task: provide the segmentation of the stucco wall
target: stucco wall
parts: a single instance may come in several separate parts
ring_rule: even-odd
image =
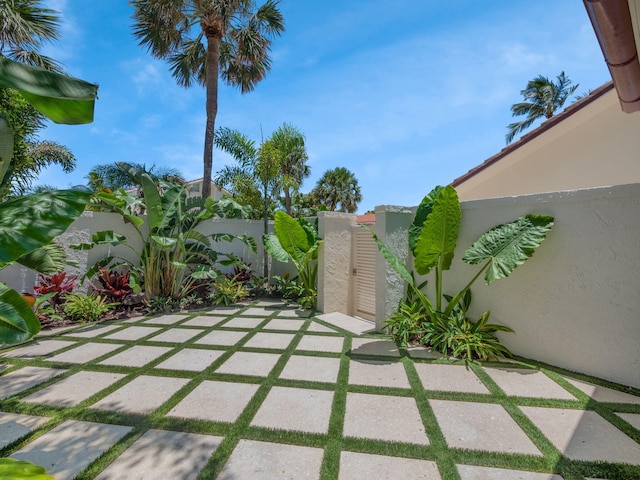
[[[555,216],[555,225],[545,241],[529,261],[517,268],[511,276],[486,286],[482,279],[474,284],[471,314],[476,318],[485,310],[490,310],[492,322],[510,325],[517,333],[500,335],[501,339],[515,354],[640,388],[640,251],[638,247],[640,236],[640,184],[613,187],[464,202],[462,226],[452,270],[444,273],[444,291],[454,294],[468,282],[479,269],[461,262],[462,254],[481,234],[498,224],[508,222],[530,212]],[[387,304],[380,302],[377,306],[378,321],[388,315]],[[392,281],[388,288],[391,292],[398,288]],[[410,215],[405,225],[400,227],[404,231],[412,219]]]
[[[640,150],[640,115],[630,115],[622,112],[614,88],[599,98],[503,157],[493,164],[455,187],[462,200],[470,200],[587,188],[627,184],[640,182],[640,162],[637,155]]]

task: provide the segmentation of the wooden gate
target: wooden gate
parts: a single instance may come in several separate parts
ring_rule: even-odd
[[[378,250],[375,242],[369,232],[358,226],[353,228],[352,243],[353,252],[352,279],[352,290],[353,294],[352,305],[352,315],[369,320],[375,320],[376,286],[376,258]]]

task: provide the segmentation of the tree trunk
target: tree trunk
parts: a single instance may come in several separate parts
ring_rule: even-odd
[[[207,40],[206,90],[206,114],[207,118],[205,132],[203,166],[204,164],[202,193],[201,194],[203,198],[211,196],[212,164],[213,160],[213,148],[215,127],[218,105],[218,77],[220,46],[221,40],[218,36],[208,35]]]
[[[288,188],[284,188],[285,204],[285,209],[286,213],[290,216],[292,216],[291,207],[291,197],[290,192]]]
[[[264,235],[268,235],[268,208],[267,204],[268,186],[267,182],[264,182],[263,189],[264,200],[263,219],[263,231]],[[269,270],[268,269],[268,259],[269,255],[265,247],[263,254],[263,261],[264,265],[263,270],[263,276],[268,279]]]

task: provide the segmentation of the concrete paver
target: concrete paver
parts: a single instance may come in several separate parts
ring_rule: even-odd
[[[152,413],[188,382],[188,379],[164,377],[146,376],[140,376],[120,388],[91,406],[90,409],[96,409],[131,413],[148,414]]]
[[[246,307],[246,305],[241,305],[233,305],[227,306],[219,305],[209,309],[207,312],[208,314],[223,315],[232,315],[240,311]]]
[[[465,448],[473,450],[524,454],[541,456],[542,454],[524,432],[501,405],[469,402],[438,400],[429,400],[448,446],[456,448]]]
[[[301,329],[304,324],[304,320],[290,319],[284,319],[276,318],[269,321],[263,328],[265,330],[276,330],[297,331]]]
[[[173,328],[153,337],[147,340],[154,342],[181,343],[183,343],[202,333],[205,330],[197,329]]]
[[[156,368],[178,370],[182,370],[198,372],[207,368],[225,352],[220,350],[191,349],[185,348],[154,367]]]
[[[427,363],[413,363],[422,384],[426,390],[445,391],[467,393],[489,394],[490,392],[471,369],[463,365],[454,365]]]
[[[293,309],[284,309],[279,311],[277,317],[295,318],[307,318],[311,316],[312,312],[311,310]]]
[[[346,409],[344,423],[344,435],[350,437],[367,438],[395,442],[400,442],[424,445],[430,445],[415,401],[411,398],[382,395],[364,394],[348,392],[347,396]]]
[[[245,347],[254,348],[277,349],[282,350],[286,349],[293,339],[295,335],[293,334],[270,333],[262,332],[257,332],[245,345]]]
[[[102,337],[106,339],[119,340],[125,340],[129,341],[138,340],[142,338],[157,332],[161,329],[158,328],[142,326],[129,326],[129,327],[104,337]]]
[[[216,325],[225,320],[228,317],[218,316],[213,316],[209,315],[205,316],[204,315],[200,316],[197,316],[191,319],[186,321],[181,324],[183,326],[211,327]]]
[[[423,460],[378,455],[359,453],[347,451],[342,451],[340,461],[340,467],[338,480],[386,479],[421,480],[440,480],[441,478],[436,462]]]
[[[628,413],[617,413],[617,415],[630,424],[635,428],[640,431],[640,414]]]
[[[53,378],[66,372],[64,369],[43,368],[38,367],[27,366],[8,373],[0,378],[0,399],[7,398]]]
[[[242,315],[267,317],[276,314],[277,310],[272,308],[258,307],[252,307],[242,312]]]
[[[519,471],[507,469],[465,465],[458,465],[457,468],[462,480],[564,480],[561,476],[553,474]]]
[[[248,332],[214,330],[201,338],[195,341],[196,344],[217,345],[228,346],[232,346],[239,342],[240,340],[248,334]]]
[[[46,417],[0,412],[0,448],[2,448],[32,431],[50,420],[50,418]]]
[[[436,351],[433,351],[423,346],[418,345],[416,346],[408,346],[406,349],[409,354],[410,358],[423,359],[439,359],[444,358],[442,354]]]
[[[46,468],[48,474],[59,480],[72,479],[81,471],[105,451],[130,431],[132,427],[116,425],[111,425],[89,422],[68,420],[27,445],[10,457],[31,462]]]
[[[285,366],[280,375],[280,378],[287,379],[320,382],[335,383],[338,377],[340,365],[340,358],[317,357],[297,355],[292,355]]]
[[[259,387],[259,385],[216,381],[204,381],[199,385],[166,414],[167,416],[230,423],[236,421]]]
[[[243,352],[235,352],[229,359],[216,369],[216,373],[266,377],[270,372],[280,358],[280,354]]]
[[[75,344],[73,341],[55,340],[43,340],[32,344],[9,351],[0,355],[0,357],[5,357],[27,359],[37,358],[57,351]]]
[[[224,438],[216,436],[159,430],[152,430],[146,432],[106,469],[97,476],[95,480],[136,480],[144,478],[192,480],[196,479],[200,471]]]
[[[640,465],[640,445],[612,425],[594,411],[589,411],[549,408],[534,407],[519,407],[554,445],[567,457],[574,460],[619,462]]]
[[[76,364],[86,363],[123,347],[123,344],[99,343],[87,343],[48,358],[44,361],[55,362],[60,362]]]
[[[297,350],[328,352],[339,353],[343,352],[344,338],[336,336],[310,335],[304,335],[296,347]]]
[[[320,480],[320,469],[324,453],[323,449],[303,446],[280,444],[247,440],[240,440],[218,477],[222,479],[281,480],[297,480],[301,479],[314,480]]]
[[[168,314],[160,316],[151,318],[141,323],[147,324],[168,325],[173,325],[177,323],[186,318],[189,315],[177,314]]]
[[[585,382],[578,380],[564,377],[566,380],[573,385],[595,400],[600,402],[623,403],[640,404],[640,396],[636,396],[606,387]]]
[[[250,424],[255,426],[278,429],[299,431],[313,433],[327,433],[328,429],[334,392],[330,391],[282,387],[272,387],[272,388]]]
[[[491,377],[506,394],[510,396],[531,397],[554,399],[576,400],[576,398],[546,375],[542,372],[533,369],[511,368],[485,368],[485,372]]]
[[[81,371],[34,393],[21,400],[30,403],[64,406],[74,406],[125,377],[127,375],[114,373]]]
[[[318,319],[354,334],[362,334],[371,332],[375,330],[375,324],[370,322],[337,312],[315,315]]]
[[[385,339],[355,338],[352,341],[351,353],[358,355],[370,355],[381,356],[400,357],[400,352],[398,346],[393,341]]]
[[[396,362],[355,359],[352,358],[349,365],[349,383],[359,385],[368,385],[397,388],[411,388],[402,362],[394,361]]]
[[[220,326],[223,328],[231,328],[248,329],[252,329],[256,327],[266,319],[262,318],[237,317],[235,317]]]
[[[65,336],[68,336],[84,338],[93,338],[104,334],[108,332],[116,329],[121,328],[121,325],[111,325],[100,324],[70,331],[65,333]]]
[[[98,364],[103,365],[124,366],[131,367],[141,367],[151,362],[171,350],[171,347],[144,346],[136,345],[121,352],[103,360]]]
[[[307,330],[308,332],[325,333],[337,333],[339,332],[335,329],[328,327],[317,322],[312,322],[308,328]]]

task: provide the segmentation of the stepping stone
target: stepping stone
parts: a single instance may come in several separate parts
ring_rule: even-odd
[[[274,309],[267,309],[263,307],[252,307],[242,312],[242,315],[253,316],[258,316],[267,317],[272,315],[278,311]]]
[[[310,317],[313,312],[312,310],[292,309],[283,309],[278,313],[277,317],[296,318],[306,318]]]
[[[280,375],[280,378],[285,379],[308,381],[319,382],[336,383],[338,377],[340,365],[340,359],[336,358],[319,357],[292,355],[288,361]]]
[[[441,359],[445,357],[442,354],[436,351],[433,351],[423,346],[409,346],[405,348],[409,354],[410,358],[423,359]]]
[[[218,306],[214,307],[206,312],[210,314],[223,315],[233,315],[241,310],[246,307],[243,305],[236,305],[234,306]]]
[[[68,420],[32,442],[11,456],[13,458],[24,460],[40,465],[46,468],[48,474],[59,480],[72,479],[103,453],[128,433],[133,428],[127,426],[111,425],[89,422]]]
[[[562,476],[553,474],[530,472],[498,468],[464,465],[458,465],[457,468],[462,480],[563,480]]]
[[[251,423],[253,426],[313,433],[326,434],[328,430],[334,392],[330,391],[282,387],[274,386],[270,391]]]
[[[638,430],[640,430],[640,414],[626,413],[619,413],[615,414],[617,415]]]
[[[204,370],[208,367],[224,353],[224,351],[216,350],[191,349],[185,348],[161,363],[155,366],[155,368],[167,369],[174,370],[193,371],[199,372]]]
[[[183,343],[202,333],[205,330],[197,329],[173,328],[164,332],[149,339],[147,341],[156,342],[179,343]]]
[[[382,395],[364,394],[348,392],[347,397],[344,424],[344,436],[360,438],[366,438],[394,442],[399,442],[422,445],[429,445],[429,441],[425,432],[424,426],[414,399],[409,397],[401,397]]]
[[[168,314],[157,317],[151,318],[141,323],[147,324],[168,325],[172,325],[188,317],[188,315],[178,315]]]
[[[260,323],[264,322],[264,318],[254,318],[238,317],[230,320],[220,327],[227,328],[231,328],[252,329],[256,328]]]
[[[189,379],[148,376],[140,376],[99,401],[90,407],[92,409],[97,409],[129,413],[150,414],[158,408],[180,389],[190,381]]]
[[[140,326],[131,326],[117,332],[104,337],[102,337],[106,339],[121,340],[127,340],[131,341],[140,339],[148,336],[154,333],[156,333],[161,329],[157,328]]]
[[[0,355],[0,357],[5,357],[29,359],[43,356],[64,348],[75,344],[77,342],[58,340],[44,340],[39,342],[7,352]]]
[[[171,347],[144,346],[136,345],[98,363],[101,365],[108,365],[134,367],[140,367],[147,364],[171,350]]]
[[[331,328],[316,322],[312,322],[308,328],[307,330],[308,332],[329,333],[338,333],[336,329]]]
[[[87,343],[80,346],[56,355],[44,360],[51,362],[62,362],[76,364],[84,364],[123,347],[123,344],[91,343]]]
[[[183,326],[211,327],[225,320],[228,317],[212,316],[197,316],[181,324]]]
[[[349,365],[349,383],[356,385],[365,385],[395,388],[411,388],[403,364],[400,362],[376,361],[372,360],[357,360],[352,358]]]
[[[59,369],[35,367],[27,366],[11,372],[1,377],[0,399],[7,398],[53,378],[66,372],[64,369]]]
[[[92,325],[94,326],[87,327],[77,330],[72,331],[64,334],[67,336],[86,338],[93,338],[115,329],[121,328],[121,325]]]
[[[276,309],[285,309],[288,307],[287,304],[279,300],[262,300],[254,304],[254,306],[261,307],[268,307]]]
[[[635,465],[640,465],[640,445],[619,430],[595,412],[591,411],[535,407],[519,407],[561,453],[571,460],[596,461],[624,463]]]
[[[224,479],[279,480],[291,480],[296,479],[320,480],[320,470],[324,453],[324,449],[303,446],[280,444],[246,440],[240,440],[222,470],[218,478]]]
[[[344,338],[335,336],[309,335],[305,335],[298,344],[296,348],[298,350],[312,351],[329,352],[340,353],[343,351],[344,343]]]
[[[297,331],[301,329],[304,324],[304,320],[286,319],[276,319],[270,320],[262,329],[276,330]]]
[[[215,330],[194,342],[197,344],[218,345],[228,346],[232,346],[239,342],[242,338],[246,336],[248,332],[227,331]]]
[[[377,455],[345,451],[341,452],[339,476],[337,480],[359,480],[368,478],[375,479],[397,479],[401,478],[404,480],[440,480],[441,478],[436,462],[423,460]]]
[[[0,412],[0,448],[3,448],[18,439],[24,436],[50,420],[50,418],[46,417],[35,416]]]
[[[540,452],[529,438],[501,405],[495,404],[439,400],[429,400],[448,446],[454,448],[464,448],[474,450],[542,456]]]
[[[125,377],[127,375],[114,373],[81,371],[30,395],[21,400],[25,402],[69,407],[74,406]]]
[[[585,382],[570,378],[564,378],[570,383],[595,400],[599,402],[620,403],[640,404],[640,397],[606,387]]]
[[[513,368],[485,368],[485,372],[490,376],[507,395],[521,397],[531,397],[553,399],[576,400],[576,398],[546,375],[540,371],[531,369]]]
[[[204,381],[199,385],[166,414],[167,416],[218,422],[230,423],[235,422],[258,389],[260,385],[252,384],[212,381]]]
[[[223,438],[216,436],[159,430],[148,430],[148,431],[132,444],[127,450],[102,472],[97,476],[95,480],[120,480],[149,478],[182,479],[196,479],[200,471],[204,468],[212,454],[219,446]]]
[[[455,365],[424,363],[414,363],[414,366],[425,390],[443,391],[469,393],[489,394],[490,392],[472,370],[462,365]]]
[[[251,348],[279,349],[283,350],[287,348],[295,336],[294,334],[264,333],[261,332],[254,335],[244,346]]]
[[[338,312],[333,312],[319,315],[315,315],[318,319],[354,334],[358,335],[375,331],[375,324],[371,322],[360,319]]]
[[[279,354],[244,352],[236,352],[214,372],[218,373],[267,377],[280,358]]]
[[[394,357],[400,357],[400,352],[398,346],[393,341],[385,339],[355,338],[352,341],[351,353],[359,355],[389,356]]]

